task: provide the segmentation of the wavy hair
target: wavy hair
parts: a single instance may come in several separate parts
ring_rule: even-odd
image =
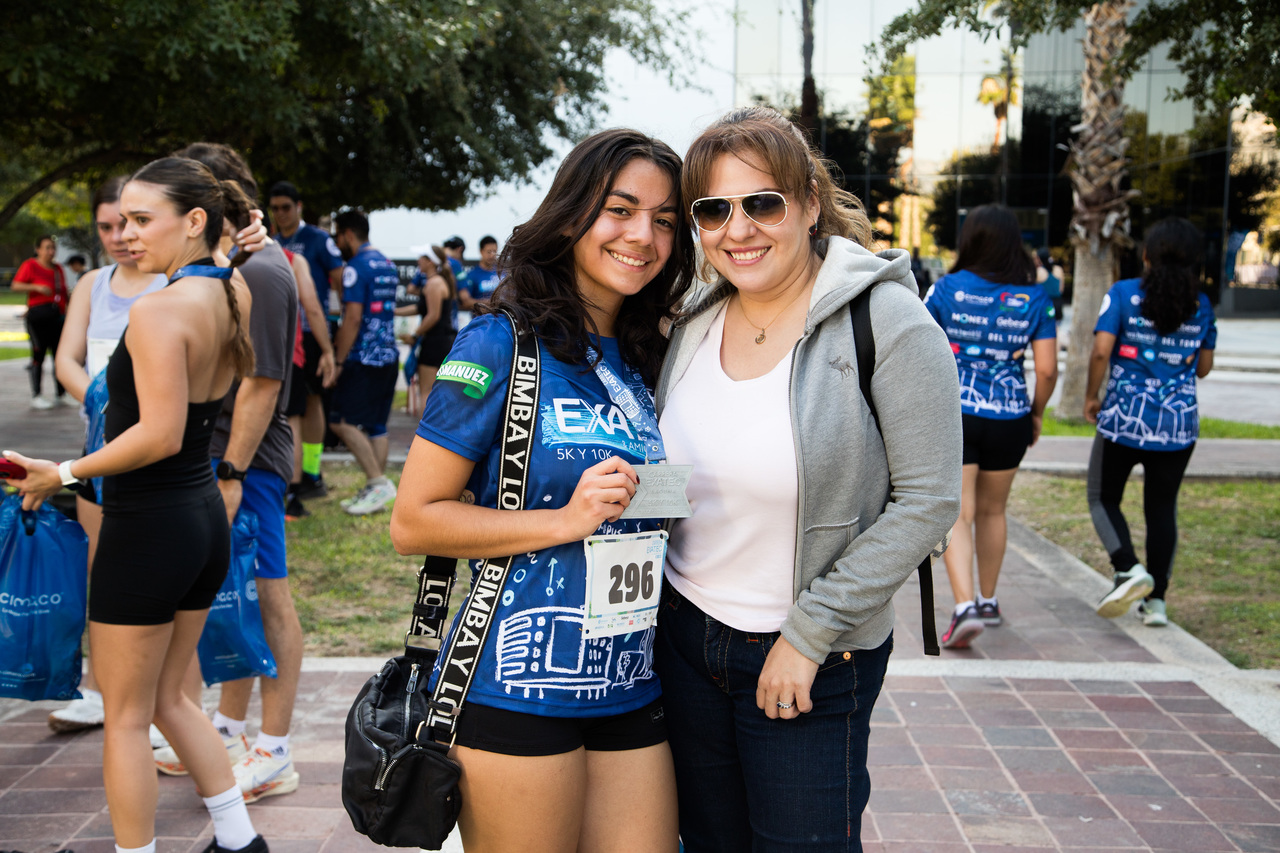
[[[514,229],[502,253],[498,267],[508,274],[486,305],[477,305],[479,312],[509,311],[522,330],[532,330],[556,358],[569,363],[589,363],[589,334],[599,334],[577,286],[573,247],[593,226],[619,173],[635,158],[651,162],[670,178],[676,206],[676,225],[671,256],[656,276],[638,293],[625,298],[614,327],[621,355],[652,385],[656,380],[667,345],[662,326],[674,318],[675,307],[693,282],[694,254],[693,236],[679,195],[681,159],[667,144],[630,129],[613,129],[594,134],[575,146],[559,168],[548,193],[532,217]]]
[[[1161,334],[1169,335],[1194,316],[1198,308],[1200,279],[1199,268],[1203,255],[1203,235],[1190,221],[1178,217],[1170,217],[1159,221],[1148,228],[1144,236],[1144,253],[1147,264],[1142,277],[1144,295],[1141,314],[1154,323]]]
[[[128,180],[157,186],[181,216],[198,207],[205,211],[207,219],[202,236],[209,251],[217,246],[221,238],[224,219],[240,230],[249,224],[252,205],[238,182],[231,180],[218,180],[207,166],[196,160],[178,157],[169,157],[151,162],[134,173]],[[242,320],[234,290],[229,280],[223,279],[222,284],[231,315],[235,323],[235,332],[231,344],[231,355],[238,378],[252,373],[254,366],[254,352]],[[230,261],[233,268],[247,261],[250,253],[241,251]]]

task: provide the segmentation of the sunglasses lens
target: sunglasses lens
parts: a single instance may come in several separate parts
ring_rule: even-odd
[[[724,198],[705,198],[697,201],[693,206],[692,212],[696,225],[703,230],[712,231],[720,229],[728,221],[732,209],[731,202]]]
[[[753,220],[762,225],[769,226],[776,225],[783,221],[787,210],[785,202],[782,196],[776,193],[760,193],[744,197],[741,202],[745,213]]]

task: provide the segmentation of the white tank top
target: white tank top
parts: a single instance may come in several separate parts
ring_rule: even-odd
[[[100,270],[92,283],[89,321],[87,331],[87,351],[86,368],[90,377],[96,377],[106,366],[126,328],[130,308],[140,296],[160,290],[168,283],[165,275],[158,275],[142,292],[132,297],[120,297],[111,289],[110,281],[117,268],[116,263]]]
[[[723,309],[699,346],[690,365],[670,395],[659,424],[670,463],[694,465],[687,491],[693,516],[677,521],[671,532],[665,574],[672,586],[702,611],[734,629],[753,632],[779,631],[793,604],[798,496],[798,479],[789,405],[790,353],[766,375],[737,382],[725,375],[720,359],[725,317]]]

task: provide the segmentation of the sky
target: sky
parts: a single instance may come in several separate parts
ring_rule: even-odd
[[[613,51],[605,62],[609,111],[598,123],[598,128],[631,127],[665,141],[682,156],[699,131],[733,106],[734,90],[733,65],[734,57],[733,0],[699,0],[694,15],[694,26],[702,32],[697,44],[704,60],[694,75],[699,88],[674,88],[661,76],[638,65],[622,51]],[[479,239],[488,233],[498,238],[500,248],[513,227],[527,219],[535,210],[550,182],[560,158],[571,147],[566,144],[526,186],[501,185],[488,197],[458,211],[432,212],[401,208],[376,212],[370,216],[371,242],[390,257],[409,258],[423,253],[428,246],[458,235],[465,239],[467,258],[477,257]]]

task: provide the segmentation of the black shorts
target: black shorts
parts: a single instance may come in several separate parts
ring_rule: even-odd
[[[420,343],[417,356],[419,366],[439,367],[443,364],[452,348],[457,336],[456,332],[451,331],[446,334],[427,335],[423,337]]]
[[[456,744],[488,752],[519,756],[560,755],[581,748],[591,751],[624,751],[657,745],[668,740],[662,701],[660,697],[643,708],[613,716],[581,718],[548,717],[504,710],[471,703],[466,705],[458,721]]]
[[[386,434],[386,425],[393,401],[399,368],[396,363],[380,366],[369,366],[349,361],[344,367],[331,396],[329,419],[330,423],[344,422],[359,427],[372,439]]]
[[[225,508],[220,492],[216,491],[172,506],[134,511],[105,508],[101,532],[90,578],[89,619],[100,623],[126,625],[156,625],[171,622],[177,610],[202,610],[210,607],[218,593],[228,570],[230,555],[230,537]]]
[[[321,377],[317,373],[322,352],[312,332],[303,331],[303,344],[305,359],[305,363],[302,369],[303,380],[307,395],[321,395],[324,390]]]
[[[1031,414],[1015,419],[995,419],[963,414],[963,465],[977,464],[980,470],[990,471],[1017,469],[1032,440],[1033,429]]]
[[[306,368],[291,363],[291,375],[289,385],[289,393],[284,412],[287,417],[300,417],[305,414],[308,400],[312,393],[306,378]],[[312,376],[319,382],[320,377],[316,377]]]

